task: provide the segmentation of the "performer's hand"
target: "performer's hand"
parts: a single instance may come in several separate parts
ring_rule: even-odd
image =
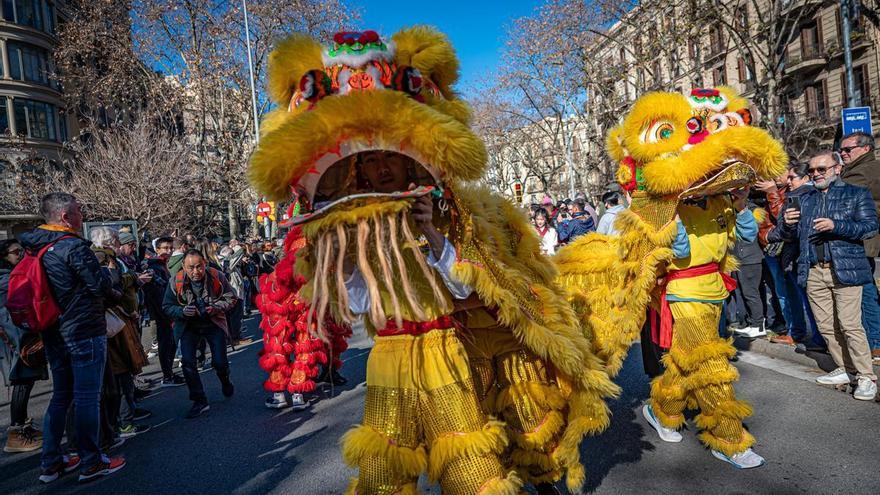
[[[443,247],[445,243],[445,239],[442,233],[437,230],[433,223],[433,214],[434,206],[429,194],[415,200],[411,209],[411,214],[416,226],[426,238],[435,257],[439,257],[442,253]],[[415,184],[410,184],[409,190],[415,189]]]
[[[798,223],[800,218],[800,210],[793,208],[787,208],[784,213],[784,219],[785,223],[789,225],[793,225]]]
[[[774,193],[778,191],[778,188],[774,180],[764,180],[756,182],[755,187],[760,191],[766,193]]]
[[[814,231],[822,233],[827,232],[831,232],[834,228],[834,223],[831,219],[827,218],[818,218],[814,220],[813,225]]]
[[[747,186],[737,190],[731,191],[731,195],[732,203],[737,212],[743,211],[747,206],[746,200],[747,200],[749,192],[749,187]]]

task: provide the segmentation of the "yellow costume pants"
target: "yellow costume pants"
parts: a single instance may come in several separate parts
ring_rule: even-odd
[[[718,332],[721,304],[693,302],[671,302],[670,306],[674,319],[672,344],[670,350],[663,358],[665,372],[652,382],[651,401],[655,414],[664,426],[678,429],[685,421],[683,413],[685,407],[699,407],[700,413],[696,418],[696,423],[701,430],[700,439],[711,448],[729,455],[741,452],[752,446],[754,439],[742,426],[742,419],[751,415],[751,407],[746,403],[736,399],[732,383],[738,379],[738,372],[728,361],[736,352],[730,342],[719,337]]]
[[[485,412],[503,419],[506,423],[508,434],[513,442],[508,461],[524,480],[530,483],[554,482],[562,477],[562,468],[552,454],[558,445],[565,422],[562,410],[567,403],[554,382],[552,370],[548,369],[544,361],[525,349],[508,329],[497,327],[470,329],[462,337],[474,377],[477,394]]]
[[[420,336],[403,335],[377,338],[367,363],[367,391],[363,424],[349,431],[343,438],[343,454],[347,463],[359,467],[359,477],[350,488],[349,493],[368,494],[416,493],[416,480],[427,469],[429,481],[439,481],[444,494],[462,495],[485,494],[517,494],[522,483],[515,474],[507,474],[498,458],[508,444],[501,422],[487,420],[478,403],[465,351],[453,329],[432,331]]]

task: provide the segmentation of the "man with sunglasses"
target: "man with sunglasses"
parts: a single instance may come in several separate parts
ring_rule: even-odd
[[[839,175],[844,182],[869,189],[880,214],[880,163],[877,159],[874,152],[875,142],[872,135],[861,132],[854,132],[842,138],[840,144],[840,153],[844,163],[843,171]],[[880,301],[877,289],[872,276],[870,283],[866,284],[863,289],[862,318],[868,337],[874,363],[880,363]],[[880,236],[876,236],[864,242],[867,256],[873,276],[875,266],[875,259],[880,253]]]
[[[877,211],[869,190],[843,182],[838,175],[843,162],[837,153],[825,151],[810,159],[808,171],[813,181],[814,189],[800,196],[800,208],[788,207],[784,213],[781,231],[784,239],[797,239],[800,247],[798,261],[798,283],[807,288],[807,295],[819,330],[825,339],[837,369],[816,379],[819,384],[836,385],[850,384],[855,376],[858,382],[853,397],[860,400],[873,400],[877,392],[876,381],[865,331],[861,321],[862,289],[872,278],[871,269],[866,257],[863,241],[876,235],[878,231]]]

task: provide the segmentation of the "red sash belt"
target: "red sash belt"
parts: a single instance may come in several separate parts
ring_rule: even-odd
[[[667,295],[667,286],[670,281],[696,277],[716,273],[720,273],[725,288],[729,291],[733,291],[737,286],[736,280],[728,274],[720,271],[718,263],[713,262],[681,270],[675,270],[668,272],[661,286],[661,310],[659,316],[659,326],[657,320],[658,315],[654,309],[650,310],[650,320],[652,340],[662,348],[667,349],[671,348],[672,338],[673,319]]]
[[[401,335],[419,336],[434,330],[453,328],[456,326],[455,321],[451,316],[445,315],[434,320],[423,322],[418,322],[403,320],[403,328],[398,328],[395,321],[392,319],[388,320],[384,329],[377,331],[378,336],[383,337]]]

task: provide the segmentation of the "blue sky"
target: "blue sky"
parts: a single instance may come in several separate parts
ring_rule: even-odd
[[[537,6],[542,3],[538,0],[515,0],[511,1],[487,0],[436,0],[431,2],[360,0],[353,0],[348,4],[360,8],[362,16],[361,29],[374,29],[386,38],[401,28],[415,24],[427,24],[435,26],[449,36],[461,61],[461,79],[458,86],[459,90],[466,92],[496,68],[500,52],[504,45],[506,30],[514,19],[532,14]]]

